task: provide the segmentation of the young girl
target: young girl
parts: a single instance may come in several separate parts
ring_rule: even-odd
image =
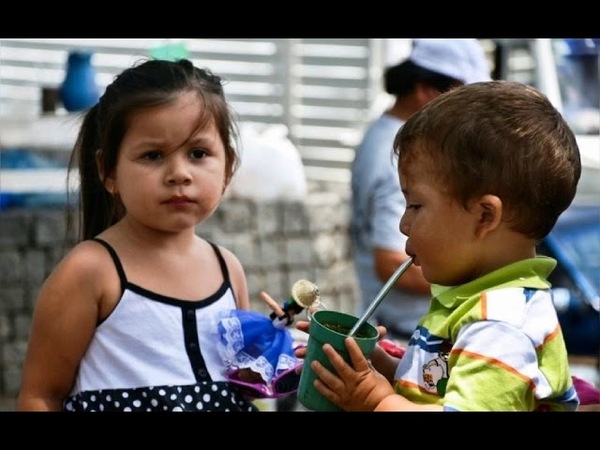
[[[433,286],[429,311],[421,318],[400,361],[377,348],[367,362],[353,338],[345,339],[352,363],[348,365],[328,343],[323,348],[337,374],[316,361],[310,363],[317,376],[316,387],[327,399],[346,410],[546,411],[551,410],[576,410],[579,400],[570,375],[566,348],[547,279],[557,261],[536,254],[536,244],[550,232],[559,216],[574,199],[581,170],[579,151],[573,132],[545,96],[527,85],[502,80],[463,86],[441,95],[412,116],[395,136],[394,150],[398,158],[398,173],[407,208],[400,221],[400,231],[407,236],[406,250]],[[307,330],[305,321],[297,327]]]
[[[43,285],[35,309],[17,408],[23,410],[112,411],[251,411],[257,408],[226,379],[226,368],[209,333],[210,318],[221,310],[250,308],[244,269],[233,253],[199,237],[195,228],[214,213],[239,162],[235,147],[236,130],[219,77],[184,60],[176,62],[149,60],[124,71],[108,86],[100,101],[85,115],[71,161],[78,164],[80,180],[80,241],[61,261]]]

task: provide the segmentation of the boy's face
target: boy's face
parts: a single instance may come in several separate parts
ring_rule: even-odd
[[[416,264],[421,266],[425,278],[431,283],[449,286],[461,284],[477,277],[476,269],[479,255],[481,251],[481,241],[476,238],[478,215],[465,210],[458,201],[445,192],[433,174],[431,163],[417,157],[399,167],[400,184],[407,206],[400,222],[400,231],[407,236],[406,252],[414,257]]]

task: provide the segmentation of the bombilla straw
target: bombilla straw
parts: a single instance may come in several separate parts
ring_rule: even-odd
[[[366,310],[349,332],[348,336],[353,336],[363,324],[363,323],[367,321],[398,279],[410,266],[413,262],[413,257],[410,257],[398,267],[382,288],[373,301],[371,302]]]

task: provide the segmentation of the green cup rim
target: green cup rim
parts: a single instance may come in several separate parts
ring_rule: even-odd
[[[325,327],[325,326],[321,321],[317,320],[319,316],[323,315],[330,314],[342,315],[355,320],[354,324],[359,318],[351,314],[340,311],[330,310],[318,310],[312,314],[312,320],[315,320],[321,327]],[[379,339],[380,334],[378,328],[369,322],[366,322],[361,325],[361,329],[366,326],[369,329],[374,330],[375,334],[371,336],[364,337],[355,335],[351,337],[357,340],[368,340]],[[339,332],[331,328],[326,327],[329,331],[338,335],[345,337],[347,335]]]

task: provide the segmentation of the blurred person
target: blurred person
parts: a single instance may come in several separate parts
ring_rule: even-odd
[[[408,258],[405,250],[406,238],[398,230],[398,219],[404,212],[405,204],[400,187],[393,157],[392,144],[397,131],[415,112],[442,93],[460,85],[490,79],[490,68],[483,49],[477,39],[414,39],[410,56],[402,62],[386,69],[384,76],[385,91],[395,97],[393,105],[368,127],[360,144],[357,148],[352,168],[352,213],[350,225],[354,255],[354,262],[360,290],[359,315],[364,311],[399,265]],[[399,279],[373,315],[374,321],[385,326],[388,330],[390,338],[408,339],[418,320],[428,310],[430,287],[418,266],[412,265],[406,273]]]

